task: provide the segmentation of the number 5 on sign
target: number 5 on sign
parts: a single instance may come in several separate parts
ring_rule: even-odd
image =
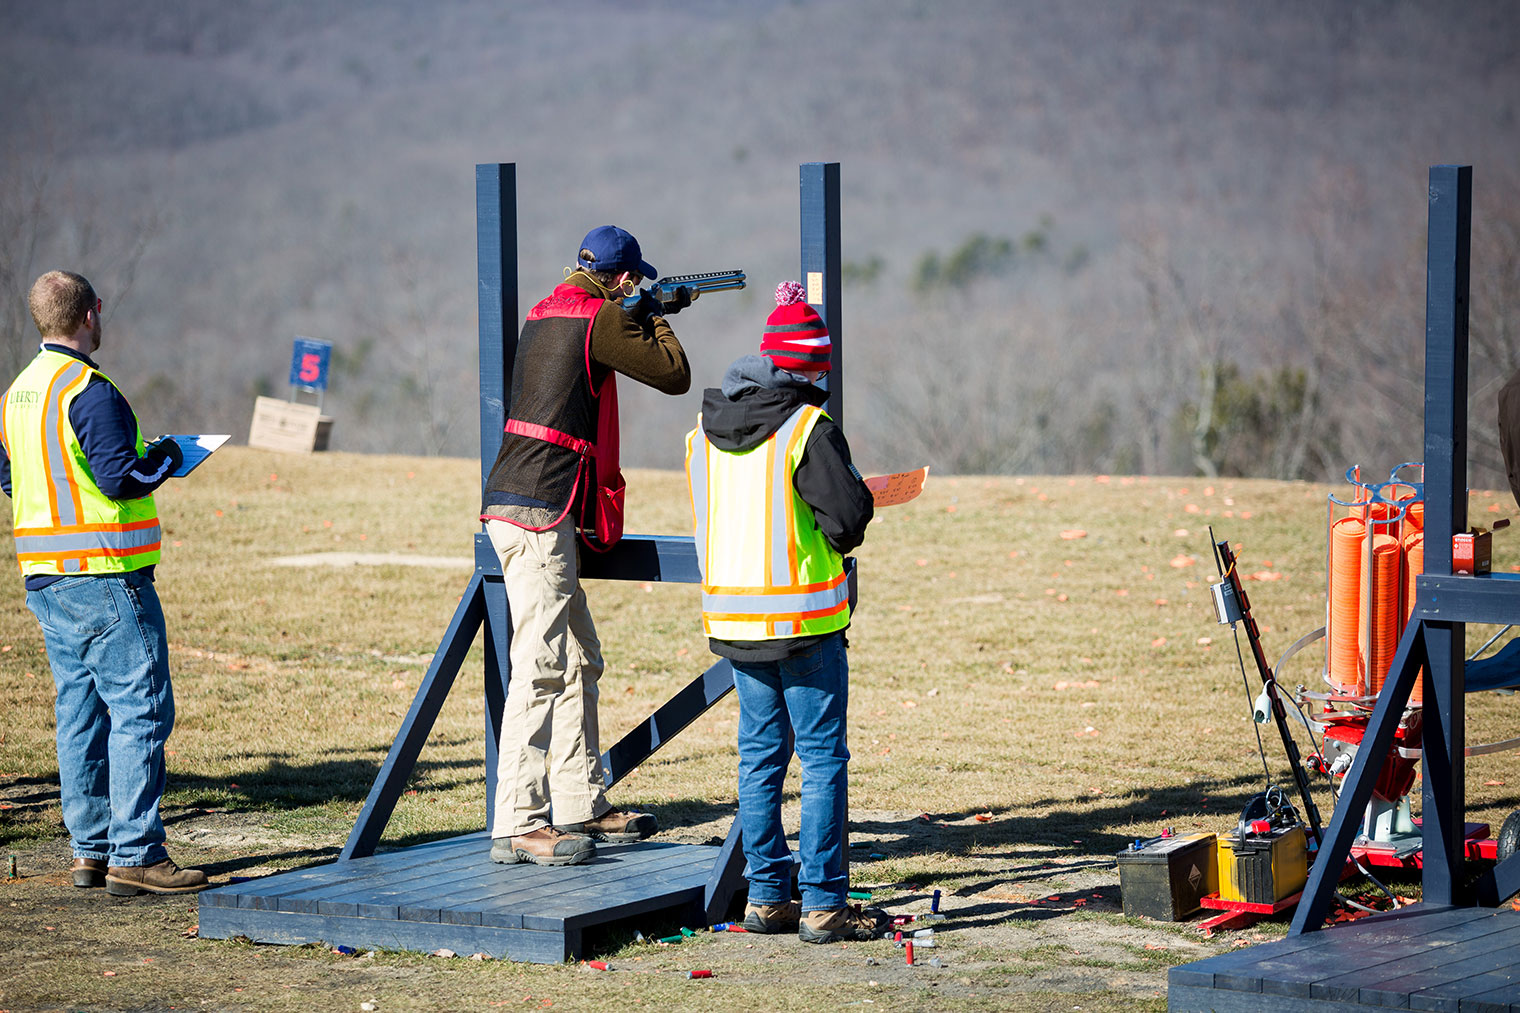
[[[881,507],[904,504],[917,497],[922,490],[929,468],[926,466],[914,471],[873,477],[864,479],[866,487],[872,491],[873,502],[876,507]]]
[[[301,337],[297,337],[294,342],[289,382],[291,386],[312,390],[326,390],[327,378],[332,346],[330,342]]]

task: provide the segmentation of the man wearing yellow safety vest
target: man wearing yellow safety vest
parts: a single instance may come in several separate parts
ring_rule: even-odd
[[[806,943],[873,938],[886,924],[882,911],[848,907],[844,850],[848,758],[846,723],[848,672],[844,632],[851,618],[843,556],[861,543],[873,513],[872,495],[853,466],[844,434],[820,408],[828,395],[814,383],[829,370],[832,347],[826,327],[795,281],[777,288],[777,309],[769,316],[758,356],[743,356],[728,369],[720,389],[705,390],[698,427],[687,435],[687,466],[702,584],[703,623],[713,652],[731,661],[740,705],[738,782],[740,827],[749,891],[744,927],[752,933],[796,932]],[[782,786],[794,743],[802,768],[800,904],[791,899],[792,857],[781,822]]]
[[[4,397],[0,486],[12,498],[15,547],[27,590],[27,603],[40,623],[56,689],[56,736],[63,818],[72,838],[74,886],[105,886],[112,895],[191,892],[208,885],[204,872],[179,868],[167,855],[159,808],[166,781],[165,745],[175,719],[164,621],[152,578],[160,553],[160,528],[152,492],[178,468],[183,454],[171,438],[147,447],[136,417],[124,397],[89,356],[100,347],[102,305],[89,281],[76,274],[53,270],[38,278],[29,293],[30,310],[43,340],[39,353],[10,386]]]

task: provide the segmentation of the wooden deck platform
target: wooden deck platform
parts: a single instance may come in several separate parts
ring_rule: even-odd
[[[319,941],[334,946],[432,951],[443,947],[461,954],[483,952],[497,958],[551,963],[581,956],[584,928],[642,914],[680,908],[683,917],[700,920],[704,890],[720,851],[718,847],[652,842],[598,846],[594,860],[570,868],[493,864],[489,858],[490,838],[482,832],[367,857],[309,867],[209,890],[199,895],[199,936],[206,938],[247,937],[258,942],[300,944]]]
[[[1417,905],[1339,926],[1241,949],[1169,970],[1168,1009],[1172,1011],[1213,1010],[1223,1013],[1278,1013],[1282,1011],[1314,1011],[1318,1013],[1399,1009],[1469,1013],[1520,1013],[1520,913],[1508,908],[1431,908]]]

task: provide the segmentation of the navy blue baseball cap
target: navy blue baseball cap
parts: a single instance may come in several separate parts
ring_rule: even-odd
[[[580,266],[590,269],[618,272],[625,271],[637,271],[645,280],[657,280],[658,271],[643,259],[638,241],[628,232],[615,226],[607,225],[592,229],[583,240],[580,249],[591,253],[594,260],[589,261],[578,255],[577,259]]]

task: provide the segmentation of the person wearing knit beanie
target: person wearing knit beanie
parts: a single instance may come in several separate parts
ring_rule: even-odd
[[[832,349],[830,336],[823,321],[815,309],[807,303],[803,286],[795,281],[786,281],[777,286],[776,293],[777,308],[769,315],[760,347],[761,354],[771,359],[777,367],[789,371],[827,373],[830,368]]]
[[[805,943],[876,939],[890,920],[880,909],[849,906],[846,855],[848,760],[847,738],[849,586],[844,557],[862,543],[874,513],[873,495],[855,468],[842,430],[822,409],[830,394],[814,382],[830,369],[832,348],[829,332],[798,282],[780,284],[758,353],[743,356],[731,364],[718,387],[705,389],[697,427],[686,435],[686,460],[695,547],[702,583],[702,621],[711,652],[730,661],[738,701],[738,821],[749,893],[742,928],[751,933],[794,933]],[[803,772],[796,863],[781,822],[783,783],[794,752]],[[802,899],[792,900],[794,877]]]

